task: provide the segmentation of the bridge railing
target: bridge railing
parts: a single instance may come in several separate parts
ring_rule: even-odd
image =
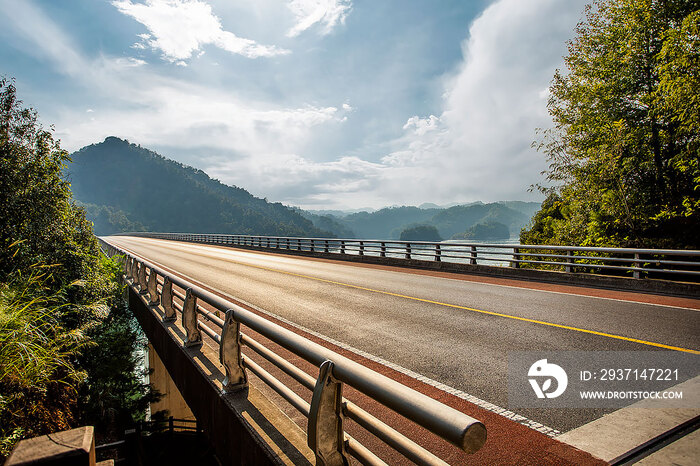
[[[342,396],[344,384],[350,386],[468,453],[478,451],[486,440],[486,428],[480,421],[422,394],[299,335],[163,269],[152,263],[102,241],[110,255],[123,255],[124,275],[129,285],[149,300],[150,306],[159,306],[164,321],[175,321],[179,315],[186,333],[185,346],[201,346],[203,333],[219,345],[219,358],[226,374],[223,384],[225,390],[232,391],[246,387],[248,382],[247,370],[252,372],[307,418],[308,445],[316,455],[318,464],[347,464],[347,453],[365,464],[385,464],[378,456],[345,432],[343,425],[344,419],[349,419],[416,464],[447,464],[431,452]],[[248,356],[240,352],[243,345],[275,366],[312,393],[310,403]],[[242,325],[317,367],[319,375],[315,378],[240,329]]]
[[[474,265],[484,265],[555,270],[570,273],[594,273],[643,278],[662,278],[695,282],[700,281],[700,250],[647,249],[507,244],[488,244],[461,242],[439,242],[290,237],[187,233],[146,233],[140,232],[127,235],[213,244],[235,245],[266,249],[290,250],[334,254],[384,257],[413,260],[460,263]]]

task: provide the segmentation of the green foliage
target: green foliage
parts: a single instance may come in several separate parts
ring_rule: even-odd
[[[104,426],[114,420],[95,406],[107,406],[121,420],[141,417],[150,394],[136,372],[137,362],[134,355],[140,341],[135,321],[128,315],[117,278],[120,266],[116,262],[102,257],[90,223],[86,220],[84,210],[73,203],[68,183],[62,179],[62,171],[69,158],[50,132],[42,129],[33,110],[21,108],[13,82],[0,78],[0,196],[3,200],[0,215],[0,461],[22,437],[40,435],[84,424]]]
[[[559,195],[555,192],[551,192],[543,202],[541,208],[533,217],[528,228],[522,229],[520,235],[520,243],[529,245],[556,244],[557,236],[562,234],[565,229],[567,224],[565,219],[561,212],[562,201]]]
[[[552,82],[548,108],[554,122],[554,128],[546,132],[537,147],[547,154],[550,165],[546,178],[555,186],[549,189],[549,205],[541,211],[530,229],[523,232],[521,242],[607,246],[697,248],[700,228],[700,173],[698,169],[698,94],[700,90],[699,69],[698,1],[599,0],[587,9],[586,18],[577,28],[577,36],[569,44],[569,52],[565,59],[567,72],[557,71]]]
[[[147,231],[146,227],[141,223],[130,220],[128,215],[124,211],[108,206],[82,203],[77,201],[77,205],[85,209],[86,215],[93,223],[93,230],[96,235],[100,236],[112,234],[116,232],[132,232]]]
[[[226,233],[295,236],[328,236],[328,232],[319,230],[307,219],[288,207],[255,197],[243,189],[222,184],[202,171],[165,158],[154,152],[115,137],[107,137],[104,142],[87,146],[72,154],[73,162],[66,168],[66,176],[71,182],[75,198],[88,205],[89,216],[99,227],[99,234],[110,234],[132,229],[173,232]]]
[[[0,457],[8,455],[15,442],[25,436],[33,436],[70,427],[75,420],[77,391],[73,388],[85,379],[86,373],[74,364],[75,357],[91,342],[85,333],[87,327],[68,329],[61,325],[59,317],[66,309],[65,294],[63,290],[54,293],[46,284],[52,267],[31,267],[28,277],[15,272],[6,283],[0,284],[0,440]]]
[[[418,225],[416,226],[410,227],[403,230],[400,235],[400,240],[405,241],[427,241],[438,242],[442,240],[436,227],[429,225]]]
[[[135,370],[144,367],[144,358],[147,341],[125,303],[122,301],[113,305],[109,314],[94,331],[87,333],[95,344],[83,351],[79,359],[80,366],[84,368],[88,375],[80,391],[80,403],[81,418],[95,426],[100,434],[109,437],[115,437],[138,421],[144,420],[148,404],[157,399],[157,395],[145,381],[145,370]]]
[[[453,236],[452,239],[468,239],[491,240],[508,239],[510,236],[510,232],[507,226],[502,223],[491,221],[477,224],[467,229],[464,233],[458,234]]]

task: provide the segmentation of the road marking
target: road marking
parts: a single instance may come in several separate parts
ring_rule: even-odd
[[[316,277],[308,275],[284,271],[278,269],[238,262],[241,265],[263,270],[312,280],[346,287],[386,295],[457,309],[488,315],[516,320],[551,327],[558,328],[620,340],[676,351],[700,355],[700,351],[686,348],[679,347],[613,334],[559,324],[501,313],[452,304],[385,291]]]

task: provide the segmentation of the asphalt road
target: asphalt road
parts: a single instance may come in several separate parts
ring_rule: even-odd
[[[109,242],[183,274],[241,301],[273,313],[299,325],[502,407],[507,407],[507,356],[514,351],[624,350],[629,351],[655,351],[663,349],[659,345],[695,350],[700,349],[700,303],[686,300],[679,305],[666,305],[628,300],[629,295],[601,292],[606,298],[583,295],[598,294],[596,290],[584,289],[579,292],[571,287],[552,290],[533,289],[525,282],[501,280],[496,283],[485,283],[462,276],[445,274],[438,276],[382,266],[369,267],[350,263],[203,245],[133,237],[108,237]],[[559,409],[540,410],[530,409],[516,412],[559,431],[564,432],[602,416],[605,410]]]

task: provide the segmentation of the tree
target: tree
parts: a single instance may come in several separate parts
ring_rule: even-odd
[[[120,268],[117,263],[101,255],[91,224],[86,220],[84,210],[73,203],[69,184],[61,177],[68,156],[50,132],[43,129],[34,110],[21,107],[12,81],[0,77],[0,235],[0,462],[21,437],[40,435],[82,424],[96,424],[106,419],[121,426],[142,416],[151,395],[148,387],[140,380],[135,352],[140,342],[135,321],[128,313],[117,278]],[[114,414],[113,419],[107,419],[106,412]]]
[[[547,207],[555,216],[538,215],[540,224],[522,232],[521,241],[536,238],[539,242],[596,246],[661,247],[698,247],[700,226],[700,173],[698,169],[698,137],[699,45],[698,26],[700,1],[695,0],[600,0],[587,7],[585,20],[576,27],[576,37],[568,43],[568,54],[565,58],[566,72],[557,71],[552,82],[548,106],[554,125],[537,145],[546,153],[550,164],[546,175],[551,187],[544,189],[551,201]],[[543,223],[549,233],[543,237]]]
[[[442,240],[436,227],[431,225],[418,225],[406,228],[400,233],[400,240],[405,241],[427,241],[438,242]]]

